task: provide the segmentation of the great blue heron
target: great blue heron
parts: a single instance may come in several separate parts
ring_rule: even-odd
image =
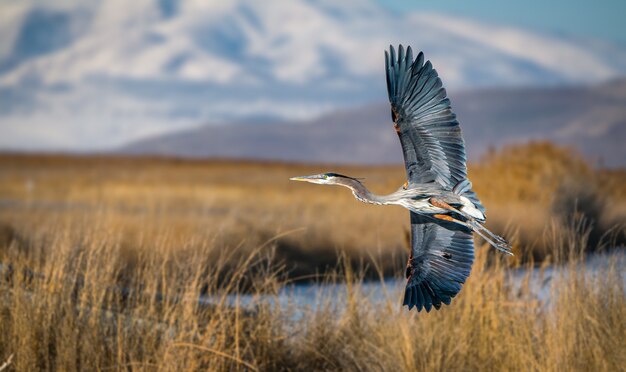
[[[465,148],[459,125],[439,76],[428,60],[425,64],[422,51],[414,61],[410,46],[405,51],[400,44],[397,56],[391,45],[389,53],[385,52],[386,74],[388,94],[391,107],[391,116],[403,150],[407,178],[407,182],[392,194],[381,196],[371,193],[358,179],[335,173],[327,173],[290,178],[291,180],[348,187],[360,202],[383,205],[400,205],[410,210],[411,230],[411,250],[406,271],[407,282],[403,302],[410,309],[439,309],[442,303],[449,304],[469,275],[474,257],[472,232],[476,233],[492,246],[504,253],[511,254],[511,247],[504,239],[484,228],[485,210],[474,192],[467,176]]]

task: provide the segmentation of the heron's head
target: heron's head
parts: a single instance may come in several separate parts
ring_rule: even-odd
[[[328,184],[333,185],[337,184],[340,185],[344,185],[352,181],[357,181],[357,179],[347,176],[335,173],[324,173],[307,176],[303,176],[293,177],[289,180],[297,181],[301,181],[319,184]]]

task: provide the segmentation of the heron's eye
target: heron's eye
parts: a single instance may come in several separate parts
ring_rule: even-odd
[[[326,179],[330,178],[329,177],[327,174],[323,174],[323,178]]]

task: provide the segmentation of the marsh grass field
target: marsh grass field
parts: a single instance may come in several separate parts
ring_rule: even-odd
[[[620,249],[626,239],[626,170],[595,170],[574,152],[544,142],[499,149],[470,165],[469,176],[487,208],[488,227],[513,241],[514,258],[502,257],[477,239],[477,256],[469,279],[453,302],[439,311],[417,313],[401,308],[398,295],[376,303],[362,292],[363,282],[402,276],[408,253],[408,214],[404,209],[359,204],[347,190],[288,182],[288,177],[330,171],[361,177],[375,193],[389,193],[405,182],[402,166],[366,167],[104,156],[0,155],[0,365],[12,355],[8,370],[408,370],[626,370],[626,298],[622,268],[616,261],[599,275],[588,275],[582,262],[588,252]],[[272,301],[286,285],[308,282],[345,283],[341,304],[324,293],[314,306]],[[552,264],[571,268],[568,273],[551,279],[549,301],[540,299],[531,289],[531,269],[516,287],[511,284],[512,268],[548,267]],[[244,295],[253,300],[243,305],[236,298]],[[211,303],[199,303],[198,297],[211,298]]]

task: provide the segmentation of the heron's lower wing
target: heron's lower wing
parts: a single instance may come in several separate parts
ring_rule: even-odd
[[[449,305],[452,299],[460,290],[469,275],[474,258],[474,250],[472,234],[467,228],[454,224],[442,225],[424,217],[411,212],[411,239],[412,249],[408,277],[403,304],[408,306],[410,311],[415,306],[419,312],[424,308],[429,312],[433,307],[439,309],[442,303]]]

